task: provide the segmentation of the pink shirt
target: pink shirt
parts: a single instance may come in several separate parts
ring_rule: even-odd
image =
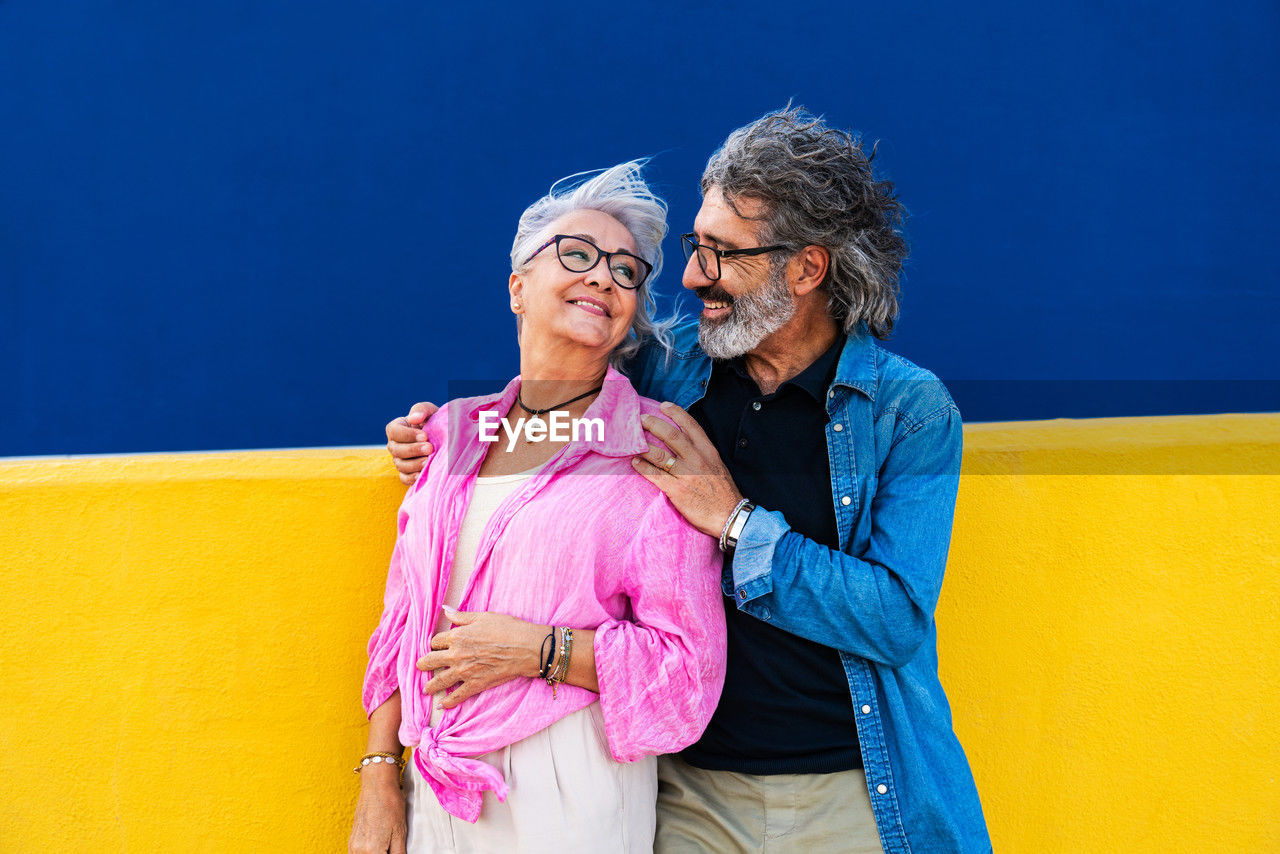
[[[479,440],[478,416],[484,409],[504,414],[516,399],[518,376],[500,395],[451,401],[428,421],[426,433],[436,452],[402,504],[398,518],[399,534],[390,564],[383,616],[371,639],[362,701],[369,714],[399,688],[402,708],[401,743],[418,746],[413,759],[444,808],[455,816],[475,822],[486,789],[504,801],[509,789],[499,770],[472,758],[510,745],[599,699],[610,753],[619,762],[679,750],[700,737],[719,699],[725,671],[725,626],[720,585],[722,562],[715,540],[690,527],[660,491],[632,469],[630,458],[648,447],[639,419],[642,412],[662,417],[655,402],[638,396],[626,378],[610,368],[602,391],[583,417],[603,420],[603,441],[572,441],[496,510],[479,542],[475,572],[462,598],[461,611],[498,611],[527,621],[596,630],[594,647],[600,695],[566,684],[553,691],[542,679],[518,678],[490,689],[445,712],[436,729],[430,729],[430,699],[421,692],[426,678],[415,662],[428,651],[430,635],[446,592],[455,543],[487,445]]]

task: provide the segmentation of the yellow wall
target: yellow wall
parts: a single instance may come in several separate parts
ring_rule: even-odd
[[[364,721],[358,700],[367,637],[376,621],[400,488],[378,448],[0,461],[0,686],[0,852],[302,852],[342,851],[358,782],[349,770],[363,749]],[[1280,415],[970,425],[950,565],[938,616],[943,680],[979,785],[997,852],[1280,851],[1280,542]]]

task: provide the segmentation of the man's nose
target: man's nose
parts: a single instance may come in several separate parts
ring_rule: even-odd
[[[682,276],[682,286],[691,290],[710,286],[714,282],[703,271],[699,262],[696,251],[688,257]]]

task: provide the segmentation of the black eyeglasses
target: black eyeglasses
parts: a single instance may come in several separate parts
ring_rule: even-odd
[[[777,251],[792,251],[794,247],[783,245],[738,249],[722,250],[704,245],[698,242],[695,234],[690,233],[681,235],[682,246],[686,262],[696,253],[699,265],[703,273],[709,280],[716,281],[721,277],[720,259],[727,257],[742,256],[754,256]]]
[[[581,237],[568,235],[555,235],[531,254],[524,263],[528,263],[541,252],[554,243],[559,261],[566,270],[573,272],[586,272],[595,267],[601,257],[605,258],[611,276],[614,282],[624,289],[638,289],[652,272],[652,266],[642,258],[627,252],[605,252],[589,240]]]

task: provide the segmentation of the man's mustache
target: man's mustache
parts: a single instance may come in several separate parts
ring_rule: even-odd
[[[695,294],[700,300],[714,302],[723,302],[732,305],[735,300],[730,294],[714,286],[693,288]]]

